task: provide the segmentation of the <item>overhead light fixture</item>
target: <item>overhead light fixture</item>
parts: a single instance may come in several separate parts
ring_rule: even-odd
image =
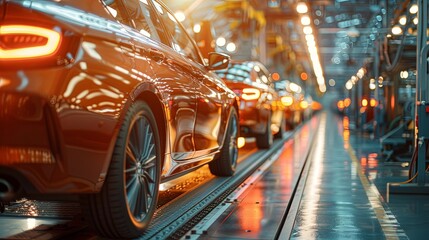
[[[301,17],[301,21],[302,25],[310,25],[311,21],[310,17],[308,15],[304,15]]]
[[[401,16],[399,20],[399,24],[404,25],[402,26],[406,25],[407,20],[406,16]]]
[[[395,25],[394,27],[393,25],[391,32],[392,30],[392,34],[397,35],[399,35],[403,33],[402,29],[399,25]]]
[[[410,7],[409,12],[412,14],[416,14],[418,11],[418,5],[416,4],[414,4]]]
[[[324,84],[320,85],[319,84],[319,88],[320,92],[325,93],[326,91],[326,85]]]
[[[313,31],[311,27],[309,26],[305,26],[303,29],[303,31],[306,35],[314,33],[313,32]]]
[[[179,22],[183,22],[186,18],[186,17],[184,13],[185,12],[179,11],[178,11],[174,14],[175,16]]]
[[[400,77],[403,79],[407,79],[409,75],[408,72],[409,71],[404,70],[406,71],[401,71],[400,73]]]
[[[303,14],[308,12],[308,8],[306,4],[307,3],[301,2],[300,1],[297,5],[296,10],[298,13]]]
[[[223,37],[219,37],[218,39],[217,37],[216,44],[220,47],[221,47],[225,46],[226,42],[226,39]]]
[[[226,46],[227,51],[231,52],[235,52],[236,48],[236,47],[235,43],[234,43],[230,42],[232,43],[228,43]]]
[[[193,28],[194,33],[199,33],[201,30],[201,25],[199,24],[195,24]]]
[[[345,85],[345,86],[347,90],[351,90],[353,88],[353,84],[351,80],[348,80]]]
[[[376,88],[375,80],[376,79],[372,78],[370,80],[369,86],[370,90],[375,90]]]
[[[315,41],[315,39],[314,35],[310,34],[308,35],[305,36],[305,37],[307,41]]]

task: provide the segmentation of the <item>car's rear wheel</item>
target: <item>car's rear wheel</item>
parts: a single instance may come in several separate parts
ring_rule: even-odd
[[[271,123],[272,125],[271,119],[271,115],[269,115],[265,132],[256,136],[256,144],[258,148],[262,149],[266,149],[270,148],[273,143],[273,137],[274,139],[271,129]]]
[[[142,233],[149,223],[156,208],[160,178],[160,161],[161,157],[160,140],[158,129],[154,115],[149,106],[145,102],[137,101],[130,108],[126,115],[117,138],[108,173],[107,177],[100,193],[91,195],[82,196],[82,203],[83,211],[89,222],[100,235],[112,238],[131,238],[138,237]]]
[[[238,116],[235,109],[233,107],[230,113],[228,126],[225,137],[223,145],[220,152],[213,161],[209,163],[209,168],[212,174],[219,176],[232,176],[234,173],[236,168],[238,156],[238,148],[237,144],[238,132]]]

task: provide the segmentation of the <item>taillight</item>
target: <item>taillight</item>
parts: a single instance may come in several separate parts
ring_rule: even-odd
[[[26,25],[5,25],[0,27],[0,60],[21,60],[42,57],[48,57],[54,55],[59,49],[62,38],[61,32],[51,29]]]
[[[259,90],[254,88],[244,88],[242,91],[241,99],[242,98],[244,100],[255,100],[259,98],[261,94]]]

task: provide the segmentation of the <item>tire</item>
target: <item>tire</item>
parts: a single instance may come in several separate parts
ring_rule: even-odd
[[[94,228],[99,235],[111,238],[135,238],[142,234],[148,225],[156,208],[159,188],[161,167],[160,166],[161,156],[160,139],[155,118],[149,106],[145,102],[137,101],[131,106],[126,115],[117,138],[107,176],[104,184],[100,193],[82,196],[81,200],[83,212],[90,225]]]
[[[270,115],[267,122],[266,130],[264,133],[256,135],[256,144],[259,149],[266,149],[270,148],[273,143],[273,135],[271,131],[271,115]]]
[[[236,168],[238,156],[238,148],[237,144],[238,132],[238,116],[236,112],[235,108],[232,108],[230,112],[227,131],[224,140],[224,142],[219,154],[216,156],[214,160],[209,163],[209,168],[212,174],[219,176],[232,176],[234,173]]]

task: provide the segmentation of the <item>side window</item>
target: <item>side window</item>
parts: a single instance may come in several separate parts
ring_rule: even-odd
[[[131,23],[127,17],[127,15],[125,11],[124,13],[124,8],[121,9],[120,6],[122,3],[118,0],[114,0],[110,1],[104,0],[105,5],[106,3],[106,8],[115,19],[123,24],[131,26]]]
[[[159,41],[160,39],[157,32],[152,20],[155,14],[149,6],[147,0],[121,0],[123,1],[117,0],[108,6],[109,10],[116,19],[122,23],[134,28],[144,35],[152,39]],[[123,5],[123,11],[119,11],[121,10],[120,6]]]
[[[161,5],[155,1],[153,1],[156,9],[163,20],[165,26],[167,30],[168,34],[172,36],[173,46],[174,50],[196,62],[203,63],[197,49],[193,43],[193,40],[189,36],[181,25],[177,21],[171,13]],[[162,31],[159,27],[158,29]]]

